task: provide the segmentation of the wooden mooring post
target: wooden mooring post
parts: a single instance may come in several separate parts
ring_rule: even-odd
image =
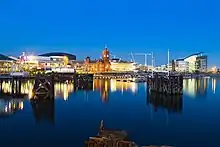
[[[154,77],[148,78],[147,82],[149,91],[152,91],[165,94],[176,95],[182,95],[183,91],[183,76],[181,75],[175,75],[163,76],[159,76],[156,74],[155,73]]]
[[[54,97],[54,75],[38,75],[35,80],[35,84],[34,85],[32,99],[53,99]]]
[[[93,74],[76,74],[74,78],[74,88],[75,90],[79,90],[83,89],[84,90],[88,90],[92,89],[93,85]]]
[[[100,127],[100,129],[97,135],[93,137],[89,137],[89,140],[85,141],[85,146],[88,147],[138,147],[136,143],[130,140],[126,131],[122,130],[116,130],[108,129],[104,128],[103,121],[102,119],[99,129]]]
[[[93,80],[93,74],[78,74],[65,76],[61,75],[49,74],[51,75],[40,75],[36,76],[35,83],[34,85],[32,99],[53,99],[54,97],[54,83],[55,81],[59,81],[59,79],[62,81],[69,80],[73,80],[74,82],[74,89],[77,90],[84,89],[84,90],[88,89],[88,90],[92,88]]]

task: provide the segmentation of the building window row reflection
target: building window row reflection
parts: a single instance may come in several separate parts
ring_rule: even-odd
[[[127,83],[129,82],[119,82],[115,80],[94,80],[92,85],[91,90],[96,91],[100,91],[100,95],[105,102],[108,98],[110,92],[114,92],[119,91],[123,93],[124,91],[128,91],[133,93],[137,93],[138,89],[138,84],[133,82]],[[183,86],[184,92],[185,93],[193,97],[194,97],[199,94],[204,96],[207,92],[208,79],[187,79],[189,80],[184,80]],[[55,97],[63,98],[64,100],[68,100],[69,94],[72,93],[77,90],[77,89],[71,81],[65,81],[67,82],[59,83],[55,83]],[[30,97],[32,95],[32,91],[34,84],[34,80],[30,80],[26,81],[23,81],[21,85],[21,94],[26,94]],[[12,85],[11,81],[3,81],[1,85],[0,84],[0,89],[2,93],[11,93],[12,91]],[[212,78],[211,80],[211,84],[213,93],[217,92],[216,91],[216,79]]]

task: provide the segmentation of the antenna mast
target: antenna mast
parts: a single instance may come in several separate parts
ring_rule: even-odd
[[[168,78],[169,76],[169,69],[170,71],[169,66],[170,54],[169,52],[171,51],[168,49]]]
[[[154,67],[153,58],[153,51],[151,55],[152,55],[152,79],[153,77],[153,65]]]

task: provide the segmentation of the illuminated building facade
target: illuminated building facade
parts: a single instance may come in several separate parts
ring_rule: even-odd
[[[114,71],[118,72],[123,71],[133,71],[137,69],[137,65],[133,62],[122,61],[122,60],[114,58],[115,59],[110,59],[110,53],[106,46],[105,48],[102,52],[102,58],[98,60],[91,60],[90,57],[86,57],[84,61],[84,71],[89,72],[103,72]],[[79,63],[78,65],[80,65]]]
[[[0,74],[4,74],[10,72],[12,66],[15,61],[14,59],[4,55],[0,54]]]
[[[183,59],[179,59],[175,61],[175,71],[182,72],[189,72],[189,63],[183,60]]]
[[[196,72],[207,72],[207,56],[201,55],[204,53],[202,52],[198,53],[196,53],[181,59],[178,59],[174,61],[175,63],[175,71],[182,72],[191,72],[189,73]]]
[[[93,60],[93,61],[89,58],[91,57],[86,57],[85,62],[84,60],[85,71],[90,72],[106,72],[111,71],[110,57],[110,53],[108,49],[107,48],[106,46],[105,48],[102,52],[102,59],[97,60]]]
[[[213,66],[209,71],[209,72],[216,73],[218,72],[218,70],[216,66]]]
[[[196,59],[196,67],[198,71],[203,72],[207,72],[207,56],[198,56]]]
[[[202,52],[194,54],[193,54],[185,58],[184,57],[184,61],[188,62],[188,66],[189,72],[197,72],[195,71],[203,72],[207,72],[207,56],[203,56],[202,54],[204,53]]]
[[[137,64],[133,62],[122,61],[119,59],[112,59],[111,62],[111,70],[114,71],[133,71],[137,69]]]
[[[29,70],[37,68],[36,69],[52,68],[63,67],[67,67],[71,65],[72,61],[75,61],[76,57],[77,56],[65,53],[49,53],[36,56],[32,55],[25,55],[25,53],[23,53],[23,55],[19,58],[20,63],[22,64],[24,69],[29,69]]]

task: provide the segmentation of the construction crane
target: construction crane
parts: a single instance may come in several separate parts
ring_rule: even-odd
[[[132,52],[131,53],[131,59],[132,57],[131,61],[134,62],[135,62],[134,56]]]
[[[147,66],[148,57],[147,59],[147,57],[152,55],[153,54],[145,53],[133,53],[135,54],[131,53],[131,55],[134,61],[134,55],[140,55],[145,57],[145,66]]]

